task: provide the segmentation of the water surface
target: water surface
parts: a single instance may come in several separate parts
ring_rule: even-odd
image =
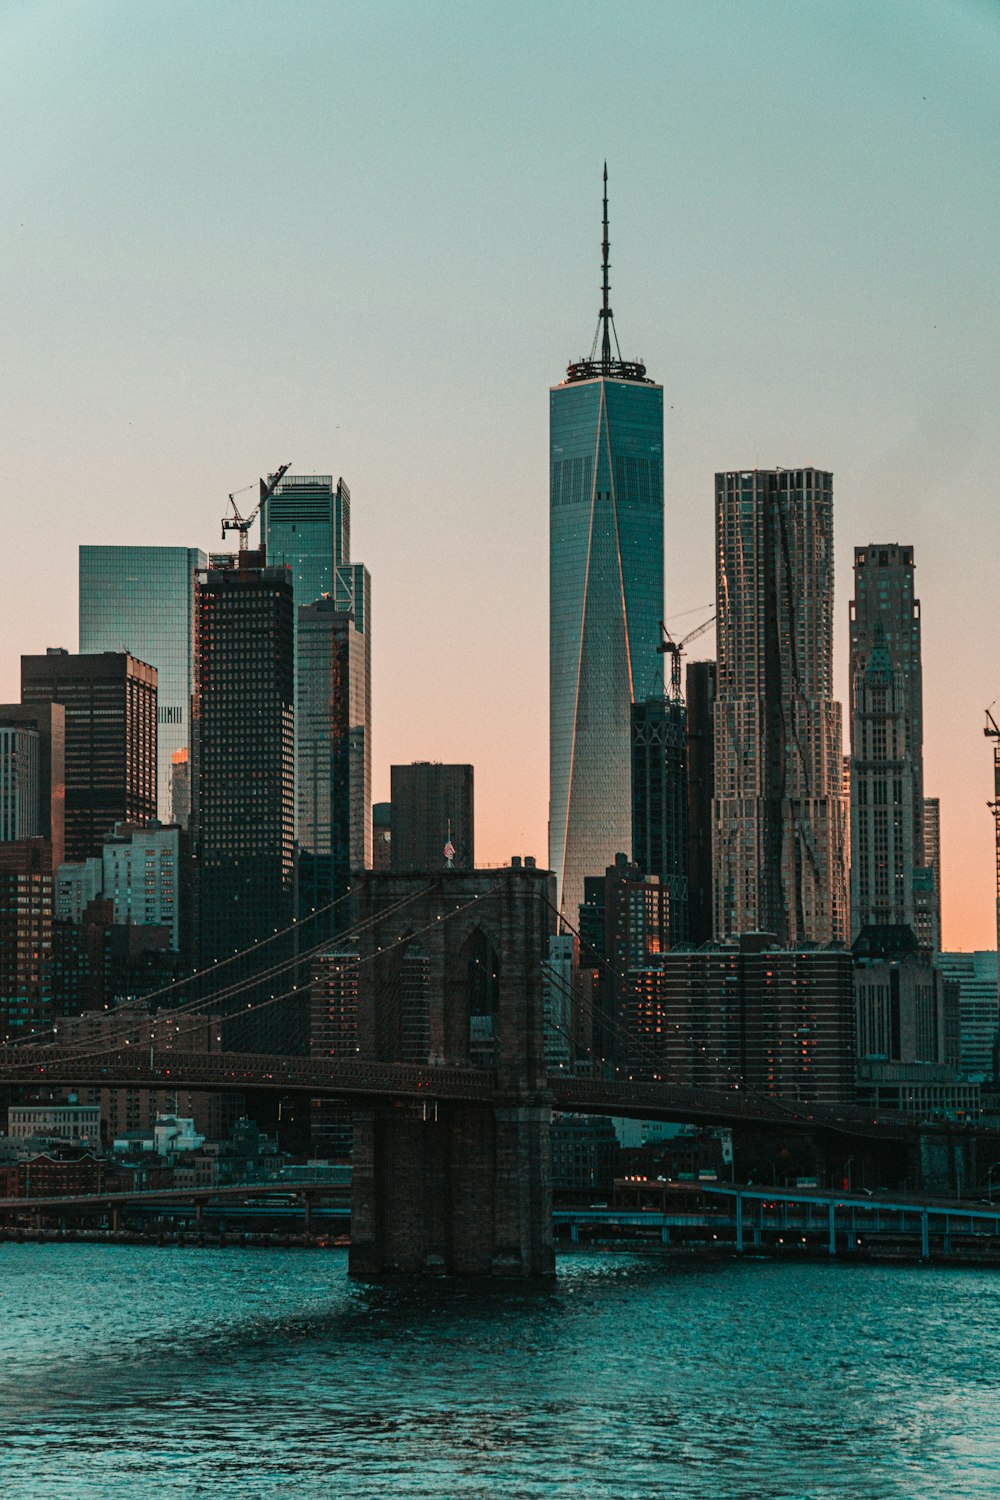
[[[988,1500],[1000,1493],[1000,1273],[967,1270],[755,1261],[697,1264],[622,1253],[565,1257],[553,1289],[543,1292],[441,1284],[372,1290],[348,1282],[345,1252],[7,1244],[0,1246],[0,1489],[3,1500],[257,1500],[385,1497],[646,1500]]]

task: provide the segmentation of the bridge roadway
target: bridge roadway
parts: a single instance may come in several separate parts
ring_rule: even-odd
[[[495,1103],[499,1096],[495,1074],[488,1069],[275,1055],[170,1051],[156,1053],[155,1047],[138,1046],[105,1051],[20,1045],[0,1048],[0,1085],[53,1085],[80,1088],[146,1088],[220,1092],[261,1090],[340,1099]],[[847,1106],[793,1105],[739,1089],[714,1090],[673,1082],[593,1079],[557,1074],[546,1081],[556,1111],[719,1125],[770,1125],[783,1128],[824,1129],[847,1135],[897,1141],[911,1139],[917,1125],[912,1116],[880,1114]]]

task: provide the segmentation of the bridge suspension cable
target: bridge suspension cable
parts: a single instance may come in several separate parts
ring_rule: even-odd
[[[358,960],[358,965],[375,961],[385,954],[417,937],[472,906],[495,897],[499,893],[492,891],[477,894],[464,903],[459,903],[449,912],[436,915],[433,921],[400,936],[391,943]],[[88,1061],[103,1056],[124,1039],[121,1033],[116,1037],[112,1037],[76,1050],[57,1052],[60,1064]],[[434,885],[433,881],[428,887],[414,893],[340,934],[333,940],[339,942],[347,938],[348,933],[357,934],[426,894]],[[228,1016],[215,1017],[211,1019],[223,1022],[257,1013],[296,995],[302,995],[303,987],[297,986],[282,993],[248,1005]],[[192,1005],[206,1003],[202,1000],[174,1010],[157,1013],[161,1020],[168,1021],[173,1017],[189,1013]],[[186,1031],[178,1030],[171,1040],[177,1040],[201,1028],[207,1018],[203,1017]],[[244,988],[256,987],[261,981],[261,976],[255,976]],[[43,1058],[52,1055],[47,1049],[36,1054]],[[329,938],[320,948],[330,948]]]

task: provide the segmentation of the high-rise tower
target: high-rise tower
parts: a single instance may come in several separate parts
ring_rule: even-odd
[[[610,306],[607,171],[604,167],[602,301],[591,356],[569,365],[565,380],[550,390],[550,782],[549,861],[558,878],[560,911],[574,924],[585,877],[605,870],[631,839],[630,704],[652,692],[660,667],[657,655],[664,596],[663,533],[663,388],[648,378],[642,362],[622,360]]]
[[[79,609],[80,653],[85,654],[126,651],[157,669],[157,815],[161,822],[171,822],[171,768],[175,755],[190,748],[190,717],[194,678],[194,606],[196,570],[206,566],[206,555],[196,548],[144,546],[86,545],[79,548]]]
[[[269,566],[284,565],[291,569],[295,610],[295,733],[296,835],[307,866],[318,872],[331,856],[331,825],[318,822],[317,811],[325,794],[321,787],[330,769],[324,754],[317,762],[317,742],[340,736],[339,717],[343,705],[332,706],[328,724],[322,726],[322,701],[328,692],[329,660],[321,639],[330,621],[330,608],[350,617],[355,638],[349,643],[351,683],[347,709],[351,751],[351,777],[344,790],[350,804],[350,847],[332,853],[349,873],[371,866],[371,578],[365,565],[350,561],[351,499],[347,484],[328,475],[286,475],[266,502],[262,515],[262,537]],[[316,891],[309,876],[302,892],[306,910],[311,909]],[[299,613],[322,599],[326,605],[322,616]],[[305,629],[311,636],[304,651]]]
[[[894,544],[874,544],[854,549],[854,590],[850,618],[851,738],[851,922],[853,939],[868,925],[920,926],[927,946],[935,946],[930,909],[933,904],[933,870],[927,874],[927,894],[915,873],[925,867],[923,816],[921,631],[919,602],[915,597],[913,547]],[[917,907],[927,907],[927,921],[918,916]]]
[[[848,917],[840,705],[832,697],[833,590],[834,581],[832,475],[809,468],[730,472],[716,475],[718,657],[715,714],[715,779],[713,849],[716,936],[724,938],[755,931],[772,932],[783,946],[846,940]]]

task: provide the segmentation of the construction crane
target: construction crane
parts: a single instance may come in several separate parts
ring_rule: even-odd
[[[281,480],[291,465],[287,463],[280,466],[276,472],[259,480],[259,500],[252,512],[246,518],[241,514],[235,500],[235,496],[253,488],[251,484],[240,490],[230,493],[228,498],[233,513],[222,518],[222,539],[225,540],[227,532],[237,531],[239,535],[238,548],[241,553],[247,550],[249,531],[266,501],[270,499]]]
[[[698,626],[679,641],[674,641],[663,621],[660,622],[662,641],[657,648],[658,654],[671,655],[670,675],[670,691],[669,696],[672,701],[682,702],[681,677],[682,655],[688,644],[702,635],[715,623],[717,617],[714,612],[711,617]]]
[[[984,735],[993,740],[994,770],[994,799],[987,804],[994,816],[995,832],[996,897],[996,908],[998,947],[1000,947],[1000,729],[990,710],[987,708]]]

